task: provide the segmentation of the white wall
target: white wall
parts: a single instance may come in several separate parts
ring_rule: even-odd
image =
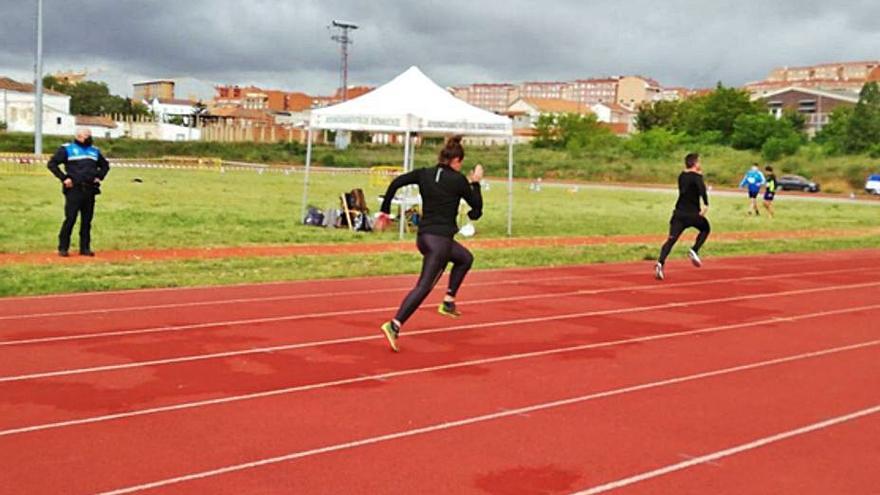
[[[9,132],[26,132],[31,133],[35,131],[34,114],[35,94],[4,90],[0,90],[0,120],[5,121]],[[72,136],[75,132],[75,118],[69,113],[70,103],[70,97],[65,95],[51,95],[45,94],[43,100],[43,133],[47,135],[61,135]]]
[[[195,107],[192,105],[186,105],[162,103],[157,99],[155,99],[151,102],[144,102],[154,114],[160,118],[160,120],[165,120],[171,117],[176,116],[183,117],[185,121],[189,121],[195,111]]]
[[[160,140],[167,141],[198,141],[201,137],[201,129],[196,128],[163,123],[158,123]]]
[[[92,125],[80,125],[79,127],[85,128],[90,130],[94,138],[103,139],[112,139],[119,138],[124,136],[124,129],[120,124],[115,128],[110,128],[102,126]]]
[[[612,112],[610,108],[601,103],[592,106],[591,109],[596,116],[598,121],[608,123],[612,122]]]
[[[158,122],[116,122],[124,136],[125,135],[133,139],[150,140],[175,141],[195,141],[201,139],[201,129]]]

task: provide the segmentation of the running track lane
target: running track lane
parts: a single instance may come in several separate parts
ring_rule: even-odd
[[[144,289],[38,296],[0,298],[0,317],[36,313],[71,311],[165,304],[173,304],[231,299],[308,295],[325,292],[352,292],[359,293],[380,287],[396,287],[402,290],[410,289],[414,283],[414,274],[389,276],[318,280],[204,287]],[[768,257],[751,257],[708,259],[705,270],[727,270],[727,274],[759,273],[763,270],[785,270],[787,266],[801,266],[805,269],[831,264],[838,268],[847,261],[857,258],[861,262],[876,262],[880,256],[880,250],[853,250],[825,253],[785,254]],[[537,280],[559,276],[592,277],[614,276],[622,274],[651,276],[651,263],[613,263],[544,268],[488,270],[475,270],[470,273],[465,285],[504,282],[511,279]],[[669,275],[673,281],[691,276],[685,262],[670,260]]]
[[[413,279],[405,281],[381,277],[374,279],[357,279],[342,287],[328,281],[315,283],[315,289],[302,293],[307,284],[237,287],[238,293],[229,293],[230,288],[181,290],[177,302],[160,302],[169,295],[169,290],[137,291],[130,293],[62,296],[19,300],[0,299],[0,312],[12,313],[0,317],[0,341],[87,333],[116,332],[153,326],[164,327],[180,325],[260,319],[345,310],[360,310],[395,306],[412,285]],[[631,285],[645,286],[654,283],[643,264],[626,264],[609,271],[607,267],[574,267],[570,273],[556,269],[541,270],[530,276],[513,271],[509,273],[501,271],[477,272],[470,276],[462,291],[462,301],[485,299],[493,294],[511,295],[537,293],[546,294],[571,288],[610,289]],[[701,270],[684,269],[672,283],[700,283],[712,278],[721,279],[779,274],[793,276],[801,272],[820,273],[829,269],[841,269],[837,263],[819,260],[781,261],[762,267],[751,263],[746,266],[736,266],[736,260],[722,260],[721,264],[712,264]],[[27,310],[27,303],[76,302],[76,307],[52,309],[44,307]],[[154,304],[132,304],[129,298],[142,298],[148,295],[161,300]],[[880,265],[880,259],[865,258],[862,263]],[[269,295],[249,294],[245,291],[261,292],[265,290],[276,291]],[[200,297],[194,301],[188,301],[190,293]],[[381,314],[390,313],[393,309],[384,309]]]
[[[875,389],[880,385],[877,347],[766,368],[762,368],[599,400],[574,404],[371,444],[207,477],[165,487],[160,493],[448,493],[565,493],[584,485],[588,486],[733,445],[878,405]],[[871,462],[868,452],[855,450],[858,444],[848,446],[846,457],[824,458],[832,468],[842,464]],[[865,474],[853,481],[858,493],[870,493],[872,476]],[[810,478],[833,476],[832,472],[812,471]],[[721,474],[721,484],[737,476]],[[814,489],[800,494],[826,493]],[[759,487],[765,480],[752,480]],[[723,490],[715,493],[743,493]],[[854,381],[851,376],[865,373]]]
[[[364,329],[375,328],[394,307],[385,307],[380,312],[373,309],[310,313],[241,323],[155,327],[121,335],[111,332],[93,338],[91,333],[57,338],[8,341],[0,340],[0,383],[7,376],[50,371],[44,363],[51,362],[54,369],[84,368],[225,352],[278,351],[280,347],[338,339],[363,337]],[[704,281],[663,285],[647,284],[598,289],[571,287],[565,291],[552,294],[532,293],[506,297],[502,294],[492,294],[461,307],[469,316],[458,321],[465,325],[479,325],[500,321],[515,322],[523,312],[531,317],[558,315],[561,307],[568,310],[561,314],[625,310],[636,301],[639,306],[660,306],[667,304],[699,302],[705,300],[757,296],[768,292],[823,292],[851,285],[878,283],[860,268],[837,271],[807,272],[820,275],[822,280],[804,280],[790,274],[766,275]],[[422,330],[425,323],[434,328],[450,325],[450,321],[436,314],[431,304],[404,329],[406,334]],[[19,346],[26,346],[33,352],[20,352]],[[541,292],[538,286],[531,291]],[[760,284],[760,293],[754,288]]]
[[[700,495],[709,492],[721,495],[737,495],[747,493],[752,495],[805,494],[873,494],[880,485],[880,471],[876,468],[880,454],[880,414],[875,414],[770,444],[742,453],[733,454],[711,462],[687,468],[673,464],[664,473],[650,472],[641,474],[647,479],[624,479],[634,483],[621,492],[633,495],[644,495],[667,493]],[[676,467],[681,469],[671,472],[667,471]],[[711,454],[719,455],[724,451]]]
[[[384,341],[379,338],[336,345],[332,349],[303,347],[267,355],[263,353],[189,362],[177,362],[45,378],[28,377],[0,383],[0,394],[6,398],[0,409],[0,428],[15,428],[36,422],[53,422],[199,400],[348,379],[390,371]],[[408,369],[449,364],[464,360],[477,360],[564,346],[572,346],[723,325],[730,321],[758,321],[767,319],[762,309],[768,305],[786,307],[778,316],[837,310],[876,303],[879,292],[875,283],[873,290],[849,288],[808,293],[799,292],[781,297],[776,295],[748,294],[748,299],[725,304],[701,304],[690,307],[661,308],[645,311],[639,306],[624,309],[627,313],[577,318],[553,322],[540,320],[518,325],[512,324],[434,334],[408,336],[412,344],[407,352],[395,359],[396,369]],[[667,328],[657,326],[657,320],[677,322]],[[703,301],[685,293],[685,299],[695,304]],[[535,326],[551,324],[550,328],[536,332]],[[80,373],[85,370],[62,371]]]
[[[537,456],[545,462],[525,474],[555,473],[554,463],[574,455],[612,456],[615,462],[603,465],[609,476],[643,467],[645,455],[635,455],[632,446],[660,422],[658,448],[690,451],[701,445],[680,445],[684,442],[736,440],[745,428],[751,435],[811,416],[859,404],[872,398],[880,371],[877,334],[864,318],[854,320],[845,333],[832,330],[854,318],[835,316],[816,324],[782,323],[744,331],[580,353],[575,356],[549,356],[524,363],[503,363],[312,392],[293,397],[272,398],[245,406],[241,404],[14,436],[4,439],[22,471],[11,474],[33,493],[53,492],[63,485],[73,492],[84,492],[137,483],[309,449],[571,397],[788,356],[799,356],[796,361],[772,365],[772,379],[762,372],[743,370],[702,380],[571,406],[579,412],[572,417],[569,406],[447,431],[325,455],[206,480],[210,489],[188,484],[171,488],[172,493],[238,492],[273,488],[289,493],[297,482],[305,489],[342,493],[351,491],[333,484],[346,482],[365,487],[388,459],[394,459],[395,470],[408,475],[383,479],[397,492],[450,491],[434,482],[443,479],[465,489],[484,483],[495,484],[508,476],[477,478],[497,471],[495,464],[531,466],[522,455]],[[846,358],[804,356],[808,352],[864,342],[874,336],[873,348],[838,350]],[[624,439],[611,433],[627,418],[636,418]],[[678,409],[691,393],[696,394],[698,407]],[[733,428],[724,429],[734,405],[736,414]],[[588,429],[591,448],[583,452],[584,429]],[[684,394],[673,392],[680,387],[698,390]],[[832,387],[847,378],[852,387]],[[831,390],[818,401],[815,390]],[[339,476],[340,466],[346,466],[346,477]],[[820,412],[804,404],[823,405]],[[54,476],[42,476],[50,465]]]

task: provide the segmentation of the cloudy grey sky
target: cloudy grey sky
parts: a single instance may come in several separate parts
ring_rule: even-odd
[[[414,64],[441,84],[537,80],[566,80],[594,76],[638,73],[653,77],[665,85],[700,87],[722,81],[732,85],[763,78],[772,67],[833,61],[880,59],[880,2],[874,0],[551,0],[75,0],[44,0],[46,69],[101,69],[93,77],[108,81],[115,92],[129,95],[131,81],[154,78],[187,78],[182,92],[210,92],[211,83],[244,83],[322,94],[331,93],[338,83],[339,52],[326,27],[333,18],[360,23],[351,52],[350,84],[379,84]],[[0,0],[0,73],[29,80],[33,65],[33,25],[35,0]]]

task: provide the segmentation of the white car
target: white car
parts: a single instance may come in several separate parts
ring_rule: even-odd
[[[874,174],[869,176],[866,182],[865,187],[865,191],[871,194],[880,195],[880,174]]]

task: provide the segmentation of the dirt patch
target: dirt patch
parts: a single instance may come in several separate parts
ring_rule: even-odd
[[[124,262],[255,257],[270,257],[361,254],[414,251],[412,240],[395,242],[367,243],[305,244],[205,248],[183,248],[101,251],[96,258],[81,257],[74,254],[68,258],[60,258],[53,252],[45,252],[18,254],[0,254],[0,265],[21,264]],[[470,239],[461,242],[473,250],[579,246],[618,244],[662,244],[664,237],[656,235],[619,235],[615,236],[592,236]],[[801,239],[839,237],[861,237],[867,235],[880,234],[880,228],[854,230],[850,229],[834,229],[803,231],[733,232],[712,234],[711,242],[731,242],[748,240]]]

